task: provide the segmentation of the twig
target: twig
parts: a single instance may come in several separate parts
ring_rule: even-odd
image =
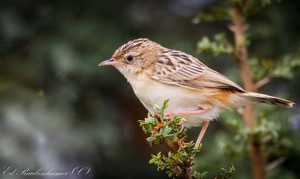
[[[264,137],[259,141],[263,144],[266,143],[272,139],[272,136],[270,135],[268,135]]]
[[[248,60],[248,54],[247,47],[245,42],[247,25],[244,21],[244,16],[243,12],[242,5],[245,5],[246,1],[241,5],[238,1],[229,1],[230,3],[232,13],[233,27],[232,29],[234,34],[235,46],[235,54],[237,55],[239,68],[242,80],[246,91],[251,91],[255,92],[256,90],[253,80],[252,74]],[[250,141],[249,143],[251,163],[252,163],[252,168],[253,178],[258,179],[265,179],[265,166],[264,159],[261,147],[261,143],[256,141]],[[246,125],[251,130],[255,125],[256,118],[255,113],[256,115],[256,109],[254,105],[247,105],[243,114],[243,118]]]
[[[266,165],[265,170],[268,171],[272,170],[273,169],[283,163],[286,159],[285,157],[281,157],[273,161]]]
[[[256,91],[257,90],[261,88],[261,87],[265,85],[271,81],[271,78],[270,77],[266,77],[262,79],[255,83],[254,87]]]

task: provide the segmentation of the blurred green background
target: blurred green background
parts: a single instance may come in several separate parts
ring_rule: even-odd
[[[70,172],[76,167],[91,167],[89,173],[54,177],[54,178],[167,178],[163,172],[157,172],[155,166],[147,164],[151,154],[163,149],[156,146],[151,148],[145,141],[145,137],[137,121],[145,118],[147,112],[135,96],[130,86],[118,71],[111,67],[97,67],[98,63],[110,57],[119,46],[135,38],[145,37],[160,43],[164,46],[186,52],[198,57],[201,61],[239,83],[240,79],[235,61],[226,56],[213,56],[209,54],[197,54],[196,44],[204,36],[212,37],[214,33],[224,32],[233,37],[227,28],[230,21],[191,23],[197,12],[204,10],[220,2],[212,0],[183,0],[147,1],[131,0],[123,1],[85,0],[1,0],[0,5],[0,167],[0,178],[52,178],[48,176],[10,176],[3,172],[10,166],[17,169],[27,167],[34,171],[39,169]],[[275,59],[285,54],[297,54],[300,50],[300,5],[299,1],[281,1],[262,7],[260,1],[253,1],[260,6],[254,15],[248,18],[251,41],[250,55]],[[208,170],[208,178],[213,178],[220,169],[233,163],[236,169],[236,178],[250,178],[250,162],[246,154],[232,155],[232,148],[241,148],[241,146],[224,147],[224,141],[229,141],[237,134],[226,121],[233,116],[233,110],[222,115],[216,122],[212,122],[203,141],[204,147],[197,160],[196,168],[202,171]],[[284,156],[284,162],[269,172],[268,178],[300,178],[299,166],[300,152],[300,142],[299,138],[300,120],[298,104],[290,111],[261,105],[266,112],[257,115],[267,115],[269,119],[277,122],[281,139],[286,141],[286,145],[272,156]],[[275,78],[260,91],[265,93],[285,97],[296,102],[300,102],[300,72],[295,71],[292,78]],[[200,128],[194,128],[188,132],[191,140],[195,140]]]

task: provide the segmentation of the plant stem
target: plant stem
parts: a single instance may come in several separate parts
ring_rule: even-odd
[[[256,90],[253,80],[252,74],[248,60],[248,56],[247,47],[245,42],[246,38],[246,32],[247,26],[244,21],[244,17],[242,8],[240,2],[236,1],[230,1],[230,4],[232,13],[233,25],[232,30],[234,34],[235,46],[235,54],[237,55],[240,74],[246,91],[251,91],[255,92]],[[249,144],[250,155],[252,166],[252,172],[253,178],[258,179],[265,179],[265,164],[260,141],[249,141],[248,146]],[[251,129],[255,126],[256,118],[256,109],[254,105],[247,105],[243,114],[243,118],[246,126]]]
[[[165,144],[172,153],[177,154],[180,147],[180,143],[179,145],[178,141],[171,140],[167,139],[165,139],[163,143],[165,143]],[[182,170],[182,173],[181,178],[186,179],[192,179],[191,174],[191,167],[189,166],[181,166]]]

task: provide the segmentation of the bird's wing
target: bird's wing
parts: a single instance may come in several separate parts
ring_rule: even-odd
[[[166,84],[176,85],[184,87],[193,89],[200,90],[204,88],[217,88],[230,90],[237,91],[244,91],[240,86],[230,80],[226,77],[215,71],[209,68],[202,63],[197,59],[185,53],[179,51],[173,50],[169,50],[162,55],[156,62],[155,66],[152,71],[152,78]]]

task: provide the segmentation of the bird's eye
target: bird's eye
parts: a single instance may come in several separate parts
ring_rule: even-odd
[[[130,62],[132,61],[134,57],[132,55],[128,55],[126,58],[127,61]]]

